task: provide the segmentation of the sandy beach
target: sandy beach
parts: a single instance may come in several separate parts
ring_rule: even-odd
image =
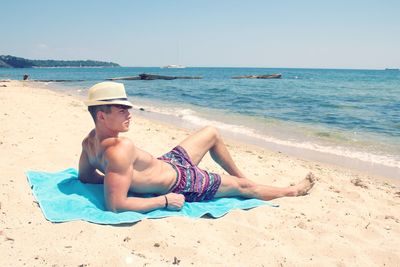
[[[227,139],[226,143],[238,165],[248,177],[259,183],[280,186],[285,186],[298,181],[310,170],[318,177],[317,183],[309,195],[297,198],[285,198],[274,200],[281,207],[275,208],[264,206],[245,211],[235,210],[218,219],[175,217],[143,221],[133,224],[114,226],[101,225],[80,221],[54,224],[45,219],[33,195],[25,175],[26,170],[58,171],[71,167],[77,167],[83,137],[93,128],[93,122],[86,108],[78,97],[41,88],[41,83],[13,81],[2,81],[0,88],[0,266],[248,266],[400,266],[400,180],[394,180],[332,165],[309,161]],[[189,134],[186,130],[135,116],[130,131],[124,135],[132,139],[137,146],[158,156],[172,148]],[[223,172],[207,155],[200,167],[216,172]]]

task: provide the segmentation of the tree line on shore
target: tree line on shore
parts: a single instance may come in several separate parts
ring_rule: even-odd
[[[24,68],[47,67],[119,67],[120,65],[116,63],[91,60],[34,60],[18,57],[7,55],[0,55],[0,68]]]

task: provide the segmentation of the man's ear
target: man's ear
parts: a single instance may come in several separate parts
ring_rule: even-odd
[[[105,112],[101,111],[98,111],[96,115],[97,119],[97,121],[103,121],[105,116]]]

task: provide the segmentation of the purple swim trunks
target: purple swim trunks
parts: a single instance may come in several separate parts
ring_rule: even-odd
[[[213,199],[221,183],[221,179],[220,175],[202,170],[192,162],[184,148],[178,146],[169,152],[158,158],[159,159],[171,164],[177,173],[177,179],[170,192],[182,194],[185,196],[185,201],[190,202],[196,202]]]

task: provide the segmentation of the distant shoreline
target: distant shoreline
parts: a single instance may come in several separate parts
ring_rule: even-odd
[[[41,67],[33,66],[35,67],[25,68],[26,69],[54,69],[71,68],[121,68],[121,66],[68,66],[52,67]]]
[[[110,62],[99,61],[91,60],[34,60],[17,57],[9,55],[0,55],[0,68],[36,68],[40,67],[51,68],[77,67],[120,67],[120,65],[116,63]]]

